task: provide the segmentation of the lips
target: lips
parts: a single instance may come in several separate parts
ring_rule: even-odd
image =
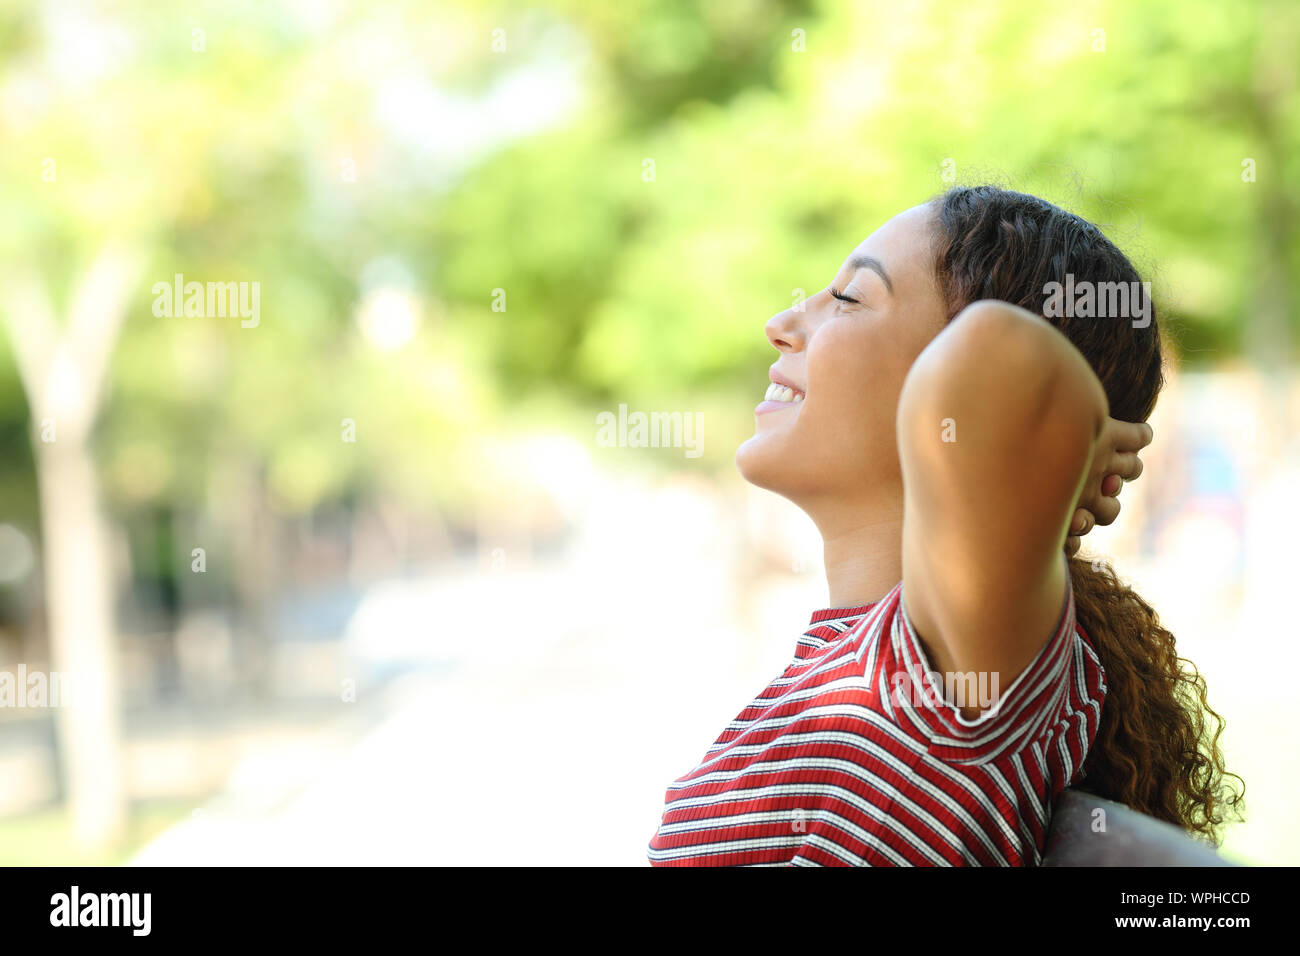
[[[775,366],[769,368],[769,378],[772,383],[789,388],[794,392],[802,394],[806,394],[806,389],[802,388],[800,383],[788,377],[777,370]]]

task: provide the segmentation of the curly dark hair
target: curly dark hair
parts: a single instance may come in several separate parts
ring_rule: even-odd
[[[1100,656],[1108,687],[1098,733],[1084,763],[1084,789],[1180,827],[1211,845],[1220,846],[1222,824],[1244,810],[1244,780],[1226,771],[1218,743],[1225,722],[1208,704],[1205,680],[1191,663],[1177,655],[1174,635],[1162,626],[1152,606],[1119,580],[1109,564],[1076,556],[1069,560],[1079,624]],[[1048,304],[1049,283],[1109,283],[1138,283],[1141,277],[1126,256],[1091,223],[1040,198],[992,186],[958,186],[932,200],[937,213],[936,271],[950,320],[968,304],[981,299],[1005,300],[1040,315],[1063,332],[1087,359],[1108,395],[1111,417],[1129,422],[1146,421],[1164,382],[1164,352],[1154,306],[1150,301],[1149,323],[1070,315]],[[1230,785],[1228,777],[1242,784],[1240,791]]]

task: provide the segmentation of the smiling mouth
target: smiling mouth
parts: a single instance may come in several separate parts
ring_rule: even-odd
[[[771,402],[795,404],[802,402],[805,397],[804,393],[792,388],[775,383],[771,383],[765,395],[764,402]]]
[[[772,413],[778,410],[798,406],[804,402],[805,394],[796,389],[774,382],[768,388],[764,400],[759,403],[755,410],[756,415]]]

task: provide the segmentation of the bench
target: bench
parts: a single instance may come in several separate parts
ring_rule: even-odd
[[[1080,790],[1065,789],[1054,804],[1041,865],[1057,867],[1088,866],[1140,866],[1169,867],[1234,866],[1206,844],[1198,841],[1176,826],[1135,811],[1123,805]]]

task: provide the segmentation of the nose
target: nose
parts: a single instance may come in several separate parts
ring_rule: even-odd
[[[806,339],[803,322],[806,315],[802,307],[806,306],[806,300],[771,317],[765,325],[765,333],[769,341],[779,352],[796,352],[803,349]]]

